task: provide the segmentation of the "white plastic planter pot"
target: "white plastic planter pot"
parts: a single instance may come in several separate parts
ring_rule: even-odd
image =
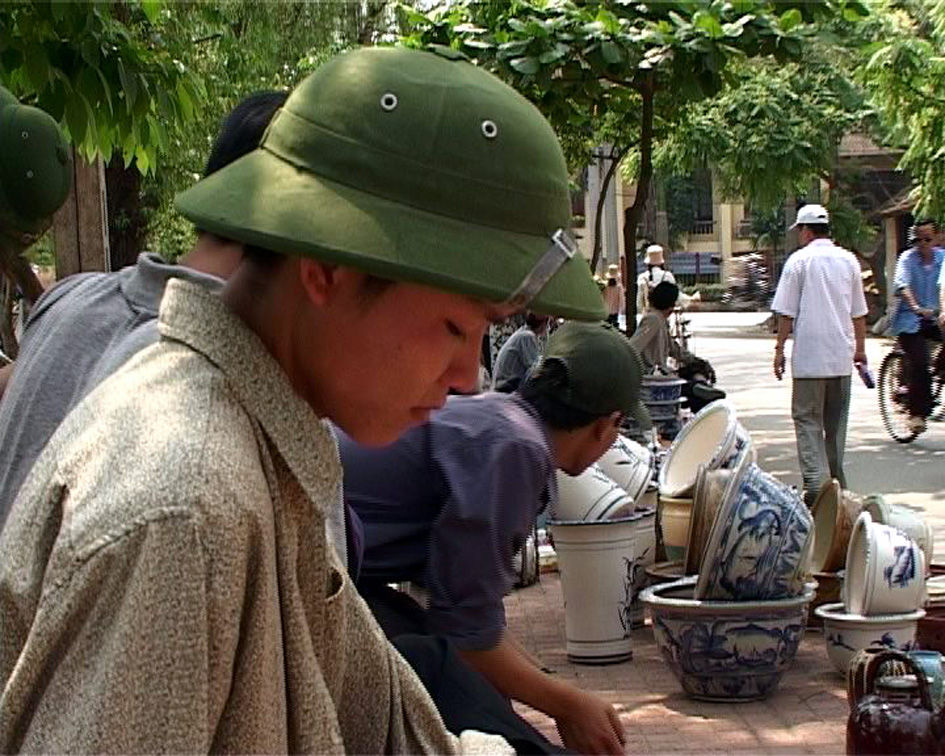
[[[636,562],[635,533],[640,524],[634,517],[595,522],[553,521],[549,523],[557,555],[565,607],[566,647],[568,658],[576,663],[597,664],[615,663],[631,658],[632,606],[638,571],[642,576],[643,568]]]

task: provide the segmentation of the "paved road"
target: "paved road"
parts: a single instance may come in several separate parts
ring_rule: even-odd
[[[690,317],[693,336],[689,349],[711,361],[717,372],[720,386],[725,389],[738,410],[741,422],[751,433],[758,451],[760,465],[786,482],[800,486],[794,434],[790,414],[791,382],[787,379],[778,383],[771,372],[774,339],[758,327],[767,317],[764,313],[693,313]],[[911,444],[903,445],[890,440],[883,427],[879,415],[876,391],[868,389],[854,376],[845,468],[848,488],[860,493],[880,492],[891,502],[904,504],[923,512],[936,531],[936,561],[945,561],[945,423],[933,423],[925,434]],[[876,337],[867,340],[867,353],[874,371],[878,372],[879,364],[891,343]]]

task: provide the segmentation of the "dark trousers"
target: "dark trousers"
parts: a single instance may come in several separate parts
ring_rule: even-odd
[[[905,377],[909,392],[909,413],[914,416],[928,417],[932,410],[931,379],[929,370],[928,349],[927,340],[942,341],[941,332],[938,325],[925,321],[916,333],[899,333],[898,338],[899,344],[907,356],[908,364]]]
[[[425,610],[409,596],[386,585],[372,584],[358,584],[359,591],[387,636],[420,678],[435,704],[448,730],[457,735],[462,731],[472,729],[501,736],[506,739],[518,754],[563,754],[569,751],[551,743],[516,713],[511,704],[494,686],[460,657],[455,648],[446,638],[428,634]]]

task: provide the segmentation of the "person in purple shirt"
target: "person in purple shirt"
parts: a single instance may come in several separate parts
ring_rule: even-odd
[[[388,447],[368,449],[339,434],[345,498],[363,525],[364,550],[357,587],[390,638],[422,633],[447,639],[463,659],[507,698],[527,703],[553,717],[566,747],[582,753],[623,753],[623,731],[614,708],[597,697],[544,673],[506,632],[503,599],[514,583],[512,558],[532,528],[538,513],[556,503],[555,469],[577,476],[614,443],[623,415],[630,413],[645,428],[650,421],[639,399],[642,363],[624,335],[606,324],[567,323],[551,336],[543,356],[516,393],[452,397],[443,408]],[[430,595],[427,608],[387,584],[406,581],[420,583]]]

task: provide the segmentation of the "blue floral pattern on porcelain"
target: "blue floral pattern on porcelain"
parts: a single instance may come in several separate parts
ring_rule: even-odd
[[[654,617],[654,632],[662,654],[687,694],[695,698],[718,701],[751,700],[767,697],[775,690],[783,674],[795,657],[804,632],[805,609],[781,609],[747,618],[703,619],[679,616],[669,613]]]
[[[751,463],[732,483],[728,497],[717,515],[703,561],[698,594],[700,598],[723,599],[742,601],[777,599],[800,594],[803,589],[803,568],[810,551],[813,528],[813,519],[797,493]]]

